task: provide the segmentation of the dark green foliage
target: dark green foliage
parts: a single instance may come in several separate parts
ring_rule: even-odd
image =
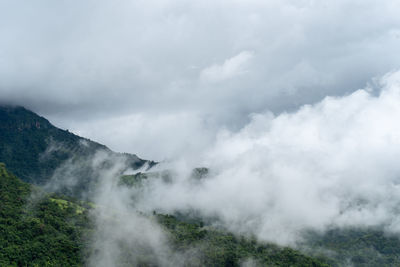
[[[400,241],[399,237],[385,234],[382,229],[374,228],[350,228],[346,229],[333,229],[323,234],[310,233],[307,242],[313,252],[324,250],[330,256],[337,266],[348,265],[357,267],[358,266],[400,266]]]
[[[142,173],[141,172],[131,175],[124,175],[120,177],[119,185],[124,186],[132,187],[136,187],[140,186],[143,181],[144,180],[148,179],[148,176],[150,176],[146,173]]]
[[[155,215],[169,234],[171,248],[184,256],[185,266],[238,266],[247,260],[251,260],[252,264],[264,266],[400,266],[400,241],[398,237],[388,236],[380,229],[334,229],[323,234],[310,233],[304,246],[308,248],[304,253],[288,248],[283,248],[270,244],[263,244],[204,225],[194,210],[191,214]],[[34,186],[24,183],[6,170],[4,164],[0,163],[0,266],[82,266],[89,255],[94,252],[88,246],[88,236],[94,229],[88,217],[88,211],[93,207],[90,203],[68,197],[44,193]],[[70,159],[74,165],[73,175],[82,181],[78,186],[84,191],[90,185],[88,182],[96,179],[92,170],[79,163],[91,158],[97,151],[105,151],[114,157],[122,157],[127,160],[129,167],[135,169],[147,163],[151,166],[156,163],[143,161],[134,155],[115,153],[104,146],[55,127],[45,119],[21,107],[0,107],[0,160],[6,163],[8,168],[24,180],[36,184],[43,184],[53,175],[56,168],[61,179],[71,170],[59,168]],[[121,177],[120,186],[138,187],[150,179],[160,179],[167,184],[172,180],[171,171],[138,173]],[[191,176],[193,183],[199,182],[207,177],[209,170],[205,168],[195,168]],[[155,261],[150,254],[143,253],[136,262],[136,266],[152,266]],[[38,192],[43,196],[32,205],[31,192]],[[123,260],[127,266],[132,265],[128,257]],[[129,246],[121,243],[121,248],[129,250]],[[106,161],[102,169],[108,166]],[[127,255],[135,252],[127,251]]]
[[[0,164],[0,266],[81,266],[91,253],[87,240],[90,232],[94,227],[88,218],[88,209],[92,208],[90,204],[68,197],[63,197],[53,194],[45,195],[31,205],[30,195],[32,191],[40,191],[20,180],[6,170],[4,164]],[[278,266],[327,266],[323,262],[304,255],[294,250],[287,248],[282,248],[272,245],[261,245],[254,241],[243,238],[239,238],[231,234],[209,228],[205,229],[200,221],[190,223],[177,220],[175,217],[166,215],[156,215],[158,220],[170,235],[171,248],[175,251],[185,253],[184,260],[186,266],[238,266],[242,261],[251,258],[261,265]],[[154,260],[151,255],[143,253],[138,264],[142,266],[153,266]],[[134,266],[126,260],[125,266]],[[129,249],[122,244],[121,248]],[[128,251],[122,255],[130,255]],[[196,251],[192,254],[187,252]]]
[[[62,208],[55,202],[56,198],[43,197],[34,205],[30,207],[28,200],[34,188],[27,184],[21,181],[6,170],[4,164],[0,163],[0,170],[0,266],[80,266],[82,263],[82,253],[85,244],[84,233],[89,226],[87,212],[77,212],[75,208],[71,207]]]
[[[130,187],[139,187],[143,185],[143,182],[149,179],[161,179],[165,183],[169,183],[172,181],[173,173],[171,170],[165,170],[161,171],[141,172],[135,173],[137,174],[125,175],[121,176],[120,179],[119,185],[122,185]],[[209,173],[209,168],[194,168],[190,176],[191,181],[198,182],[206,178]]]
[[[47,120],[30,111],[20,107],[10,107],[0,106],[0,162],[6,163],[8,169],[14,173],[23,180],[32,183],[41,184],[47,181],[52,175],[55,169],[68,159],[74,158],[78,160],[92,156],[99,150],[103,150],[115,155],[126,158],[130,167],[135,168],[141,167],[146,161],[139,159],[136,155],[115,153],[110,150],[105,146],[73,134],[66,130],[62,130],[54,126]],[[90,172],[81,170],[81,176],[85,178],[90,178]],[[155,162],[147,162],[152,166]]]
[[[171,182],[172,178],[171,172],[167,170],[163,170],[165,171],[157,172],[148,172],[142,173],[144,172],[139,172],[135,174],[129,175],[124,175],[120,177],[119,185],[131,187],[138,187],[138,188],[143,185],[142,183],[150,178],[151,179],[160,179],[164,182],[167,183]]]
[[[283,248],[270,244],[260,244],[254,240],[250,240],[243,237],[238,237],[233,234],[211,228],[204,227],[202,222],[192,223],[188,223],[177,220],[176,217],[169,215],[162,215],[157,215],[158,220],[171,234],[171,246],[186,255],[187,259],[187,266],[240,266],[240,264],[250,259],[259,266],[330,266],[322,260],[310,257],[290,248]],[[194,253],[184,253],[191,250]]]

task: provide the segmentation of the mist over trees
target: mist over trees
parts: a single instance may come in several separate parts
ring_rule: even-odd
[[[394,0],[193,0],[88,0],[82,1],[0,0],[0,266],[86,266],[91,267],[154,266],[355,266],[400,266],[400,123],[400,1]]]

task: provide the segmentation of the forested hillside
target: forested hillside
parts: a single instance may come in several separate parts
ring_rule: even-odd
[[[104,208],[81,199],[54,193],[50,190],[45,191],[40,185],[46,183],[56,172],[60,179],[64,179],[69,173],[63,171],[66,164],[80,182],[76,186],[82,191],[89,189],[89,181],[98,179],[97,175],[108,168],[107,162],[113,158],[123,159],[129,168],[135,169],[147,163],[149,167],[156,163],[143,160],[134,155],[113,152],[104,146],[55,127],[45,119],[21,107],[0,107],[0,163],[0,181],[0,266],[84,266],[88,264],[87,260],[98,253],[91,245],[96,229],[93,212]],[[139,215],[158,223],[168,236],[168,246],[175,255],[182,255],[183,266],[364,266],[400,266],[400,239],[396,236],[387,234],[382,228],[359,228],[355,227],[347,229],[334,228],[326,232],[318,233],[310,231],[296,249],[260,242],[249,236],[242,236],[218,229],[201,217],[194,218],[178,212],[173,214],[160,214],[155,213]],[[159,172],[152,170],[139,172],[129,175],[121,175],[117,186],[130,190],[139,190],[148,181],[154,180],[170,183],[173,173],[167,170]],[[150,249],[141,250],[140,255],[133,254],[129,247],[122,244],[119,262],[115,262],[115,266],[160,266]],[[209,168],[196,168],[189,177],[194,182],[209,179]],[[98,151],[105,151],[106,156],[100,163],[101,172],[93,172],[94,168],[91,164],[91,160]],[[114,220],[120,220],[118,214]]]
[[[78,266],[82,263],[84,248],[86,243],[85,238],[85,229],[89,228],[87,213],[85,210],[78,211],[74,206],[68,206],[62,207],[57,203],[60,199],[51,197],[50,194],[36,200],[31,198],[32,191],[41,189],[36,189],[30,185],[23,182],[6,170],[5,165],[1,162],[0,170],[0,266]]]
[[[335,260],[335,265],[340,266],[359,266],[370,267],[381,266],[383,267],[400,266],[400,240],[398,236],[387,233],[380,228],[376,227],[367,228],[363,227],[352,227],[343,229],[338,228],[330,229],[322,234],[315,233],[311,233],[304,245],[309,247],[311,254],[317,254],[324,250],[326,254]]]
[[[0,210],[0,266],[83,266],[90,255],[95,252],[90,249],[90,239],[94,227],[88,216],[91,207],[83,202],[64,197],[48,194],[43,196],[37,200],[31,198],[32,191],[39,190],[23,182],[6,170],[5,165],[0,163],[0,200],[2,204]],[[251,240],[221,231],[205,228],[199,223],[180,222],[174,216],[155,214],[154,219],[158,221],[171,236],[170,247],[177,252],[184,252],[194,247],[198,251],[184,259],[185,266],[238,266],[248,260],[262,266],[329,266],[322,261],[305,255],[292,249],[267,244],[263,245]],[[157,264],[152,257],[151,251],[144,251],[140,259],[140,266],[156,266]],[[130,253],[126,250],[118,266],[135,266],[129,263]]]
[[[118,153],[113,152],[105,146],[85,138],[80,137],[66,130],[60,129],[54,126],[46,119],[22,107],[0,106],[0,162],[4,162],[10,170],[23,180],[30,183],[41,184],[45,183],[53,174],[56,169],[69,159],[80,161],[92,156],[98,151],[105,151],[116,157],[122,157],[127,160],[127,165],[132,168],[137,168],[148,162],[139,158],[135,155]],[[88,179],[93,178],[88,170],[81,170],[82,179]]]

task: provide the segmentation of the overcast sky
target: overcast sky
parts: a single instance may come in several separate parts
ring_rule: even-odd
[[[316,103],[328,95],[343,96],[365,87],[374,87],[374,79],[400,68],[400,2],[396,0],[327,0],[323,1],[303,0],[206,0],[198,1],[164,0],[117,0],[113,1],[95,0],[80,1],[74,0],[55,1],[47,0],[28,1],[18,0],[0,0],[0,102],[22,105],[48,118],[56,125],[105,144],[115,150],[135,153],[144,158],[159,160],[185,154],[193,154],[215,142],[217,134],[226,129],[233,132],[243,129],[257,113],[295,111],[304,104]]]

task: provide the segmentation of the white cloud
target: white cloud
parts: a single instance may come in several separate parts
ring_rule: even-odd
[[[244,74],[246,71],[245,64],[249,62],[253,56],[253,53],[248,51],[243,51],[235,56],[224,61],[222,65],[215,64],[202,70],[200,75],[200,79],[207,82],[217,82],[232,78],[238,75]]]
[[[400,185],[400,168],[398,162],[400,155],[400,124],[396,123],[400,115],[400,71],[386,75],[380,82],[381,92],[370,92],[366,90],[359,90],[347,96],[339,97],[328,97],[318,103],[301,107],[298,111],[274,116],[270,114],[255,114],[248,125],[237,132],[222,131],[214,146],[201,154],[201,166],[209,166],[212,171],[211,177],[196,185],[186,179],[185,173],[172,184],[164,184],[156,182],[150,186],[142,202],[137,202],[140,208],[146,210],[158,209],[164,212],[199,210],[204,216],[217,217],[222,221],[224,226],[235,232],[256,234],[260,239],[286,244],[299,240],[302,231],[308,229],[323,230],[333,226],[382,226],[390,232],[399,233],[398,212]],[[185,165],[180,162],[177,169]]]
[[[90,164],[100,179],[93,191],[96,209],[93,214],[96,226],[95,234],[91,244],[98,253],[89,258],[92,266],[111,266],[120,260],[121,243],[131,252],[132,262],[136,260],[137,252],[146,248],[153,252],[153,258],[158,264],[175,266],[186,265],[184,255],[177,254],[168,247],[168,237],[153,220],[139,214],[150,214],[155,210],[162,213],[191,212],[213,219],[213,223],[236,233],[255,236],[261,240],[274,242],[284,245],[293,245],[302,238],[303,230],[323,231],[332,227],[343,227],[352,226],[363,227],[376,226],[381,227],[391,234],[400,234],[399,208],[400,202],[400,124],[396,122],[400,116],[400,71],[389,73],[376,82],[374,90],[371,86],[341,97],[328,97],[312,105],[305,105],[293,112],[274,115],[270,112],[251,115],[250,122],[238,131],[221,130],[217,136],[211,146],[198,147],[197,154],[183,155],[180,160],[164,163],[156,166],[160,171],[164,168],[172,170],[172,177],[168,182],[158,179],[145,179],[143,188],[129,188],[118,186],[120,172],[125,168],[123,160],[115,158],[113,166],[103,164],[108,154],[100,153],[93,158],[79,164]],[[209,177],[194,181],[190,176],[193,167],[210,166]],[[67,174],[67,181],[57,179],[52,182],[63,186],[74,185],[68,181],[76,166],[66,164],[59,173]],[[161,127],[179,135],[175,127],[179,124],[172,118],[159,118],[167,126]],[[138,118],[129,118],[137,125],[143,124],[145,132],[155,126]],[[191,117],[175,117],[189,121]]]
[[[187,147],[197,150],[196,141],[203,147],[212,142],[221,127],[234,132],[248,123],[249,114],[262,112],[269,110],[277,114],[286,110],[294,110],[302,105],[318,102],[327,95],[338,96],[352,93],[374,78],[400,66],[400,38],[396,37],[400,28],[399,2],[391,0],[375,1],[276,1],[233,1],[219,0],[196,1],[166,0],[132,1],[124,0],[111,3],[103,0],[82,2],[74,1],[39,1],[34,4],[25,0],[0,1],[0,17],[4,23],[0,23],[0,102],[10,102],[23,105],[49,118],[57,125],[80,133],[91,139],[100,141],[119,151],[126,151],[154,159],[168,158],[185,152]]]
[[[372,84],[368,90],[358,90],[373,79],[399,67],[400,2],[395,0],[363,1],[331,0],[324,1],[260,0],[222,0],[186,1],[181,0],[115,1],[42,1],[6,0],[0,2],[0,103],[14,103],[26,106],[48,117],[58,125],[104,143],[117,150],[135,153],[142,157],[159,160],[172,157],[186,157],[172,164],[183,173],[171,184],[154,184],[137,204],[140,209],[169,211],[197,209],[205,216],[217,216],[226,227],[233,231],[256,234],[259,238],[285,244],[293,242],[304,228],[325,229],[333,225],[384,225],[389,231],[400,233],[398,214],[399,198],[400,119],[399,72],[390,73],[377,85]],[[119,240],[130,241],[127,232],[143,240],[164,237],[153,225],[143,228],[143,235],[137,235],[129,225],[115,225],[122,229],[115,237],[108,221],[100,231],[109,242],[96,244],[101,251],[107,251]],[[130,212],[132,207],[125,205],[130,193],[115,191],[113,185],[105,183],[97,201]],[[195,186],[185,178],[192,166],[210,166],[213,171],[210,178]],[[94,266],[99,260],[109,264],[118,253],[112,250],[104,259],[94,259]],[[143,224],[140,218],[133,217],[132,227]],[[166,253],[163,247],[151,242],[160,254]],[[107,212],[96,217],[101,222],[111,214]]]
[[[231,129],[237,129],[244,125],[249,114],[270,110],[276,113],[297,108],[301,105],[318,101],[327,95],[342,95],[363,87],[370,79],[399,67],[400,57],[397,52],[400,42],[396,36],[400,28],[399,3],[393,0],[373,1],[275,1],[236,1],[216,0],[198,1],[166,0],[132,1],[124,0],[111,3],[107,1],[58,1],[50,4],[42,0],[33,4],[25,0],[8,0],[0,2],[0,15],[2,22],[0,28],[0,102],[10,102],[23,105],[50,118],[58,125],[72,129],[80,129],[87,123],[92,125],[106,118],[132,116],[152,116],[156,114],[196,113],[203,120],[212,120]],[[103,140],[107,145],[115,142],[111,135],[107,138],[93,131],[89,138]],[[120,148],[130,140],[120,140]],[[128,151],[143,155],[143,151]],[[156,138],[164,139],[161,132]]]
[[[195,113],[186,113],[178,112],[165,114],[156,113],[152,114],[135,114],[102,119],[81,124],[73,124],[69,129],[82,136],[96,136],[96,141],[107,144],[111,149],[121,152],[131,151],[138,154],[139,157],[158,161],[180,157],[184,155],[191,157],[191,155],[196,154],[215,139],[214,134],[216,125],[213,122],[204,120],[202,117]]]

